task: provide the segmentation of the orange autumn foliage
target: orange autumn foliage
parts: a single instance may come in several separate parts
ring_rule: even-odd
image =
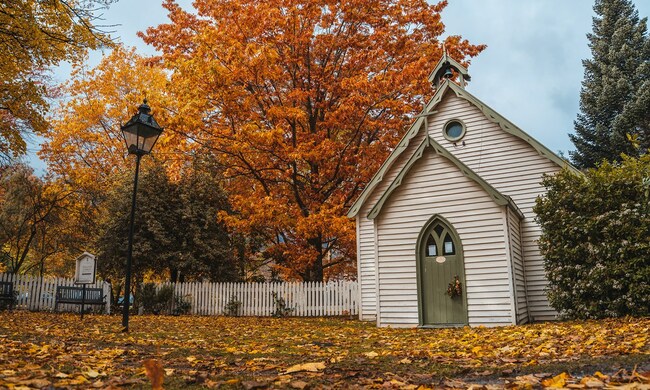
[[[170,73],[169,93],[179,103],[175,114],[165,125],[186,138],[192,147],[208,148],[225,168],[226,186],[235,213],[221,215],[233,230],[262,233],[267,239],[264,255],[289,278],[316,280],[351,271],[355,262],[355,226],[344,214],[386,157],[432,90],[426,77],[443,52],[441,12],[447,3],[429,4],[423,0],[292,0],[244,1],[238,0],[194,1],[197,15],[184,11],[172,0],[165,0],[164,5],[169,11],[170,23],[148,29],[142,37],[162,53],[156,60]],[[443,42],[451,56],[462,61],[479,53],[485,46],[471,44],[457,36],[450,36]]]
[[[56,89],[52,88],[49,69],[65,61],[76,63],[83,57],[87,50],[113,45],[105,31],[96,25],[98,12],[107,5],[105,0],[66,1],[62,0],[41,1],[29,0],[2,1],[0,8],[0,105],[0,161],[4,163],[26,154],[27,148],[26,140],[31,135],[41,135],[47,126],[45,115],[49,107],[48,99],[56,97]]]
[[[128,156],[120,125],[126,123],[146,96],[156,119],[164,125],[173,109],[173,100],[166,92],[167,77],[161,69],[150,65],[132,49],[117,47],[104,57],[98,66],[89,70],[79,63],[74,67],[71,80],[60,89],[67,96],[54,111],[49,119],[50,125],[45,132],[46,139],[39,154],[47,162],[54,188],[71,191],[65,224],[52,227],[58,229],[76,229],[72,242],[65,251],[58,255],[69,261],[71,252],[78,254],[80,250],[96,250],[91,246],[99,232],[97,223],[105,216],[105,200],[110,191],[119,187],[120,180],[125,175],[132,177],[135,165],[133,156]],[[154,155],[142,160],[144,165],[163,163],[170,172],[178,173],[183,162],[184,140],[174,136],[174,132],[167,132],[157,143]],[[57,272],[63,272],[65,268],[56,263]]]
[[[82,66],[75,67],[70,81],[61,88],[67,97],[50,118],[50,125],[45,135],[47,140],[42,146],[40,156],[48,162],[50,172],[81,191],[89,194],[100,193],[115,185],[116,173],[133,170],[134,162],[128,157],[124,140],[120,128],[136,112],[145,95],[157,121],[164,124],[168,122],[169,113],[173,110],[172,98],[164,92],[167,88],[167,77],[161,69],[150,65],[132,49],[116,47],[94,69],[88,70]],[[166,152],[181,150],[185,143],[169,131],[156,145],[157,159],[164,159]]]

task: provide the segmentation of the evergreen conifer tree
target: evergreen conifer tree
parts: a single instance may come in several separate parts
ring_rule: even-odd
[[[647,33],[647,18],[639,19],[638,13],[630,0],[596,0],[594,10],[597,16],[593,20],[593,32],[587,35],[593,58],[582,61],[585,73],[580,96],[580,111],[574,124],[576,133],[570,137],[577,150],[569,153],[575,165],[583,168],[592,167],[604,159],[610,161],[619,161],[621,152],[633,156],[646,152],[650,146],[650,39]]]

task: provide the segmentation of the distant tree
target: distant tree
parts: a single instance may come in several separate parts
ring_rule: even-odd
[[[8,271],[14,273],[35,273],[44,274],[47,259],[64,251],[61,243],[69,237],[64,233],[63,228],[66,219],[62,214],[67,213],[68,200],[74,193],[64,188],[55,186],[34,175],[31,168],[22,164],[6,167],[0,175],[0,248],[2,248],[2,259]]]
[[[47,126],[44,114],[48,108],[47,99],[47,71],[50,66],[56,65],[62,61],[78,61],[88,49],[95,49],[104,44],[110,44],[108,37],[94,25],[96,18],[94,14],[98,7],[106,6],[113,0],[52,0],[44,1],[22,0],[3,1],[0,10],[0,121],[0,159],[6,160],[22,154],[26,151],[25,134],[32,132],[41,133]]]
[[[647,18],[639,19],[638,13],[630,0],[597,0],[594,7],[597,16],[593,20],[593,32],[587,35],[593,58],[582,61],[585,73],[580,96],[580,112],[575,123],[575,135],[569,135],[577,150],[570,153],[573,162],[581,168],[592,167],[603,160],[612,161],[621,161],[621,152],[634,157],[646,152],[650,146],[650,39],[647,33]]]
[[[174,282],[206,279],[213,281],[232,281],[240,279],[240,270],[231,247],[230,238],[224,227],[217,219],[218,212],[227,208],[226,198],[214,173],[206,170],[189,168],[178,181],[171,181],[160,164],[147,159],[140,177],[138,188],[133,251],[133,269],[137,286],[145,278],[162,280],[166,279]],[[98,269],[104,278],[119,279],[123,277],[127,251],[133,177],[125,174],[120,184],[109,193],[105,206],[105,217],[100,223],[100,233],[97,242],[99,258]]]

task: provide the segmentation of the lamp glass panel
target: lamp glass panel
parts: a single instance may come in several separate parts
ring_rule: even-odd
[[[131,145],[137,145],[137,134],[136,134],[125,129],[124,131],[123,129],[123,136],[124,136],[127,147],[127,149],[131,147]]]
[[[158,137],[157,135],[154,136],[146,138],[142,138],[143,142],[142,143],[142,148],[140,148],[148,153],[151,152],[152,148]]]
[[[127,145],[129,149],[132,145],[139,150],[149,154],[161,132],[148,126],[140,124],[135,124],[123,130],[123,132]]]

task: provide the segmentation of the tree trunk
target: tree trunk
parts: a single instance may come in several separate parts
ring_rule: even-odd
[[[316,237],[308,240],[309,244],[316,250],[317,254],[315,261],[306,269],[303,275],[304,281],[317,282],[322,282],[324,278],[323,265],[324,253],[323,255],[322,241],[320,237]]]

